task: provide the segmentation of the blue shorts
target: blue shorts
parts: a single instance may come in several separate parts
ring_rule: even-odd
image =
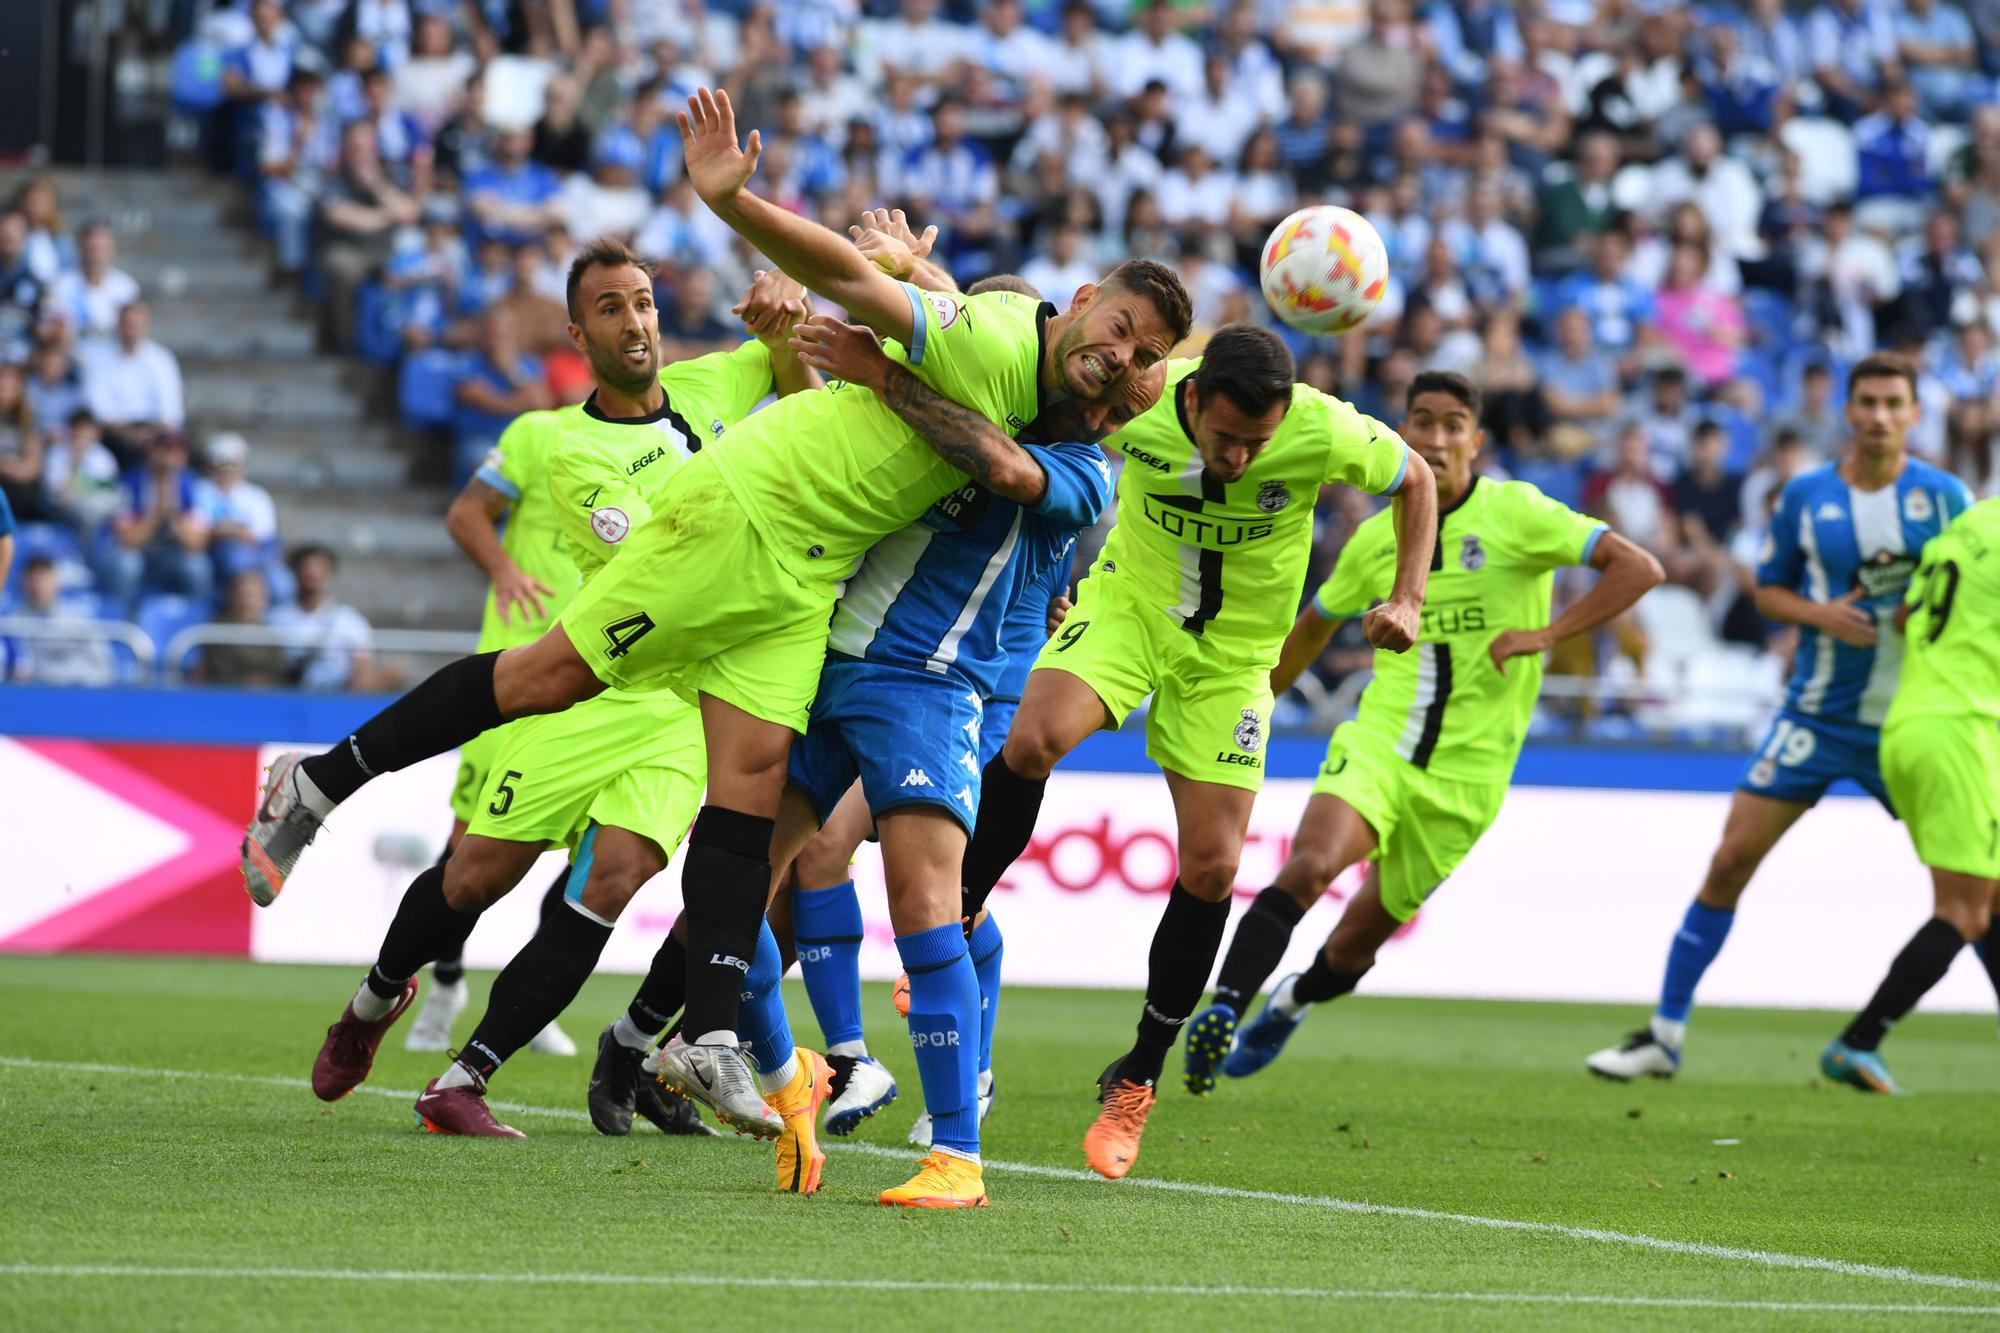
[[[1875,728],[1854,724],[1831,723],[1784,710],[1777,716],[1738,784],[1738,790],[1777,800],[1814,806],[1836,780],[1849,779],[1878,800],[1893,815],[1895,811],[1880,773],[1878,754],[1880,732]]]
[[[982,769],[1001,751],[1020,703],[1018,699],[988,699],[985,704],[984,719],[982,723],[978,760]]]
[[[808,729],[791,750],[788,779],[811,799],[823,821],[859,776],[871,813],[877,817],[898,807],[924,803],[948,810],[970,834],[978,803],[984,706],[978,693],[959,676],[831,657],[823,670]]]

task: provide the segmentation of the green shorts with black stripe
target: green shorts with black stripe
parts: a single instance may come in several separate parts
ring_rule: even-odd
[[[1372,858],[1378,865],[1383,906],[1398,921],[1409,921],[1441,883],[1455,871],[1497,817],[1507,790],[1506,784],[1473,784],[1438,778],[1395,753],[1395,739],[1348,721],[1334,732],[1312,793],[1333,795],[1354,808],[1374,830],[1379,844]]]
[[[592,823],[623,828],[650,838],[670,857],[698,812],[706,777],[705,754],[698,710],[668,691],[634,695],[608,691],[562,712],[522,719],[502,729],[469,823],[468,834],[507,841],[567,847],[573,852]]]
[[[1266,729],[1273,702],[1269,676],[1273,663],[1233,660],[1208,639],[1188,632],[1110,572],[1099,571],[1082,581],[1074,607],[1038,657],[1033,670],[1061,670],[1079,678],[1097,694],[1117,726],[1151,696],[1147,722],[1147,754],[1162,769],[1190,779],[1256,791],[1264,782]]]
[[[1923,714],[1894,720],[1881,733],[1880,760],[1882,778],[1922,860],[1927,867],[1988,879],[2000,879],[2000,730],[1991,718],[1972,715]]]

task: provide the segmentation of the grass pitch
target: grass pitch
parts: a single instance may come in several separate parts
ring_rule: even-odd
[[[1912,1098],[1871,1098],[1820,1082],[1813,1061],[1840,1018],[1822,1013],[1701,1010],[1681,1079],[1623,1087],[1591,1080],[1580,1060],[1636,1020],[1630,1009],[1350,998],[1317,1012],[1273,1069],[1197,1102],[1174,1083],[1161,1094],[1133,1179],[1112,1185],[1080,1171],[1094,1075],[1128,1041],[1137,1001],[1125,993],[1012,990],[1004,998],[996,1063],[1000,1096],[986,1129],[990,1210],[910,1214],[874,1204],[916,1161],[902,1138],[922,1103],[907,1042],[880,986],[866,1000],[874,1047],[902,1082],[903,1098],[830,1155],[822,1195],[807,1201],[775,1193],[768,1149],[736,1139],[599,1138],[581,1113],[589,1060],[519,1055],[492,1089],[527,1142],[445,1140],[418,1132],[408,1103],[444,1057],[405,1053],[393,1032],[367,1090],[326,1108],[304,1086],[321,1035],[355,984],[359,970],[68,958],[0,960],[0,1328],[383,1327],[435,1322],[493,1329],[609,1326],[850,1328],[1194,1323],[1207,1327],[2000,1327],[2000,1048],[1991,1018],[1920,1015],[1899,1028],[1887,1050]],[[564,1020],[585,1051],[629,995],[630,978],[595,979]],[[788,995],[802,1040],[818,1037],[800,991]]]

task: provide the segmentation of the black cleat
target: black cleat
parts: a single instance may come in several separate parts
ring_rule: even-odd
[[[638,1081],[636,1109],[638,1113],[653,1124],[663,1133],[676,1136],[718,1136],[720,1132],[702,1120],[698,1106],[693,1101],[666,1087],[655,1078],[643,1076]]]
[[[641,1082],[652,1084],[650,1076],[642,1080],[640,1066],[646,1052],[631,1049],[618,1041],[614,1034],[614,1025],[605,1027],[599,1038],[595,1063],[589,1080],[587,1098],[590,1117],[599,1133],[609,1136],[626,1136],[630,1131]]]

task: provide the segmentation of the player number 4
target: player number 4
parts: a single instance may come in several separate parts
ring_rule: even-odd
[[[636,642],[655,628],[655,622],[646,613],[640,613],[622,619],[605,626],[603,631],[608,641],[607,656],[613,659],[621,658],[628,653]]]

